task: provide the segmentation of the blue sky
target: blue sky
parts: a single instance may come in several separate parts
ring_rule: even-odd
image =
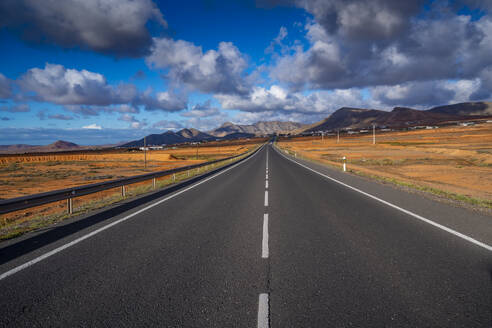
[[[343,106],[375,108],[389,110],[397,105],[421,109],[454,102],[490,100],[492,91],[492,19],[489,14],[492,5],[485,1],[418,1],[376,0],[370,2],[359,0],[237,1],[197,1],[105,0],[69,0],[57,3],[5,0],[0,5],[0,52],[0,144],[26,143],[31,144],[47,144],[61,139],[83,144],[110,144],[172,129],[191,127],[206,131],[229,121],[242,124],[274,120],[310,123],[321,119]]]

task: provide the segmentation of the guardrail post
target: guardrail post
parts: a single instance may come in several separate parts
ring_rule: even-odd
[[[121,188],[121,194],[124,199],[126,196],[126,192],[124,184]]]
[[[175,173],[173,173],[173,182],[175,182],[176,178]]]
[[[152,188],[155,189],[156,189],[156,180],[155,176],[152,180]]]
[[[73,214],[73,200],[72,198],[68,198],[67,201],[67,210],[69,215]]]

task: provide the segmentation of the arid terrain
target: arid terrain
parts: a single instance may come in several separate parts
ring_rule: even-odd
[[[7,199],[37,193],[71,187],[157,171],[199,163],[206,161],[235,155],[245,151],[248,147],[244,145],[216,147],[211,146],[203,147],[198,147],[198,159],[197,155],[197,147],[191,147],[163,150],[153,150],[147,151],[147,166],[144,168],[144,153],[140,151],[128,151],[89,153],[57,154],[9,156],[0,157],[0,199]]]
[[[89,152],[77,152],[12,155],[0,155],[0,199],[6,199],[104,181],[195,164],[240,154],[252,149],[266,139],[257,139],[246,143],[230,142],[211,143],[159,150],[150,150],[146,152],[146,168],[143,151],[118,150]],[[66,202],[62,201],[11,213],[0,216],[0,238],[31,230],[46,225],[50,221],[55,222],[66,217]],[[74,199],[74,207],[76,212],[99,207],[121,200],[121,191],[117,189],[88,195]],[[127,186],[127,196],[135,195],[150,190],[150,182],[143,182]],[[162,187],[172,182],[184,179],[197,173],[196,171],[189,173],[179,173],[174,178],[166,177],[157,180],[157,186]]]
[[[487,207],[492,207],[492,123],[485,123],[472,126],[454,126],[435,129],[424,129],[396,132],[377,132],[376,145],[372,145],[372,133],[350,135],[342,134],[338,144],[336,136],[324,137],[323,141],[318,137],[301,137],[279,140],[278,146],[302,157],[341,168],[343,155],[347,158],[347,169],[356,173],[434,193],[461,201]]]

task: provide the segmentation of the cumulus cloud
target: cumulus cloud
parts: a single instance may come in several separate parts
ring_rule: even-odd
[[[129,123],[129,127],[135,129],[139,129],[147,125],[147,123],[145,122],[143,122],[135,118],[135,116],[128,114],[122,114],[118,119],[118,120],[124,121]]]
[[[214,107],[212,107],[210,99],[209,101],[208,99],[205,103],[201,104],[197,104],[195,105],[188,111],[181,113],[181,116],[186,117],[207,117],[219,115],[221,114],[218,108]]]
[[[121,104],[130,102],[136,97],[137,93],[136,87],[130,84],[122,84],[116,87],[109,85],[103,75],[85,70],[68,69],[60,65],[51,64],[47,63],[44,69],[36,68],[29,69],[19,80],[19,84],[24,91],[33,93],[36,100],[49,102],[64,105],[91,105],[106,106],[112,104]]]
[[[107,54],[122,56],[138,57],[148,53],[152,40],[146,25],[151,21],[157,22],[161,26],[165,28],[167,24],[157,6],[150,0],[87,0],[83,1],[73,0],[56,1],[52,0],[43,1],[29,0],[2,0],[0,4],[0,16],[2,20],[0,27],[6,27],[11,31],[17,32],[22,38],[31,43],[52,43],[65,48],[80,47]]]
[[[382,106],[392,107],[395,106],[410,106],[424,109],[429,107],[451,103],[456,103],[468,101],[473,93],[477,91],[480,85],[479,80],[462,80],[454,81],[440,80],[436,81],[411,82],[389,86],[378,86],[370,89],[374,101]]]
[[[279,56],[270,71],[271,77],[295,90],[310,89],[341,89],[403,84],[407,82],[472,79],[483,75],[486,81],[486,68],[492,66],[492,19],[488,14],[474,20],[469,16],[455,14],[442,4],[433,4],[430,11],[424,14],[420,13],[421,3],[412,1],[327,1],[296,1],[295,3],[313,14],[315,20],[306,22],[306,36],[310,44],[307,48],[297,47],[293,53]]]
[[[174,83],[182,83],[194,89],[207,93],[234,94],[244,94],[248,92],[249,86],[243,72],[247,67],[247,60],[243,54],[230,42],[220,42],[217,50],[209,50],[204,53],[201,47],[197,46],[190,42],[165,38],[155,38],[151,53],[146,59],[147,64],[151,67],[163,69],[167,70],[167,78]]]
[[[98,115],[100,111],[127,113],[135,113],[139,111],[138,106],[142,105],[148,110],[178,111],[186,108],[187,100],[186,95],[179,95],[169,91],[153,94],[151,89],[140,93],[133,84],[122,83],[116,86],[108,84],[106,78],[101,74],[84,70],[68,69],[61,65],[47,63],[44,68],[34,68],[30,69],[18,79],[18,83],[26,97],[36,100],[62,105],[71,112],[85,116],[93,116]]]
[[[269,88],[255,87],[251,93],[247,96],[229,95],[215,95],[224,109],[235,109],[247,112],[265,112],[269,111],[281,114],[290,114],[294,113],[311,115],[320,113],[327,114],[343,106],[355,106],[368,105],[368,102],[364,100],[361,90],[357,89],[338,89],[330,91],[319,91],[308,93],[292,92],[277,85],[273,85]]]
[[[178,94],[171,91],[159,92],[154,96],[148,91],[138,97],[135,101],[135,103],[145,106],[145,109],[150,111],[155,110],[161,110],[171,112],[179,111],[184,109],[187,105],[187,99],[186,95],[182,94]]]
[[[491,99],[492,97],[492,66],[488,67],[481,71],[479,76],[480,84],[479,88],[473,92],[470,97],[472,100],[476,100]]]
[[[325,30],[332,34],[337,33],[348,39],[355,40],[386,40],[394,38],[398,36],[408,27],[411,17],[419,12],[424,1],[422,0],[413,1],[399,0],[375,0],[371,1],[357,0],[297,0],[293,2],[298,6],[303,8],[314,16],[317,22],[322,25]]]
[[[100,130],[103,128],[101,126],[96,124],[97,123],[95,123],[85,126],[81,127],[84,129]]]
[[[28,104],[15,104],[11,105],[8,105],[0,106],[0,111],[15,113],[25,112],[29,112],[30,110],[30,108]]]
[[[282,26],[279,31],[278,35],[271,42],[269,46],[265,49],[265,53],[273,53],[275,49],[275,47],[280,47],[281,52],[285,52],[288,48],[283,44],[283,40],[287,37],[288,33],[287,28],[283,26]]]

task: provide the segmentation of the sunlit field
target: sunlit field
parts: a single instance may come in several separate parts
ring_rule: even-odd
[[[488,207],[492,206],[492,123],[486,123],[473,126],[459,126],[399,132],[377,132],[376,145],[373,145],[372,133],[360,135],[350,135],[342,134],[337,144],[337,136],[322,137],[300,137],[289,139],[280,139],[277,145],[298,156],[324,163],[342,169],[342,157],[347,157],[347,169],[356,173],[419,189]]]
[[[0,199],[6,199],[66,188],[73,187],[154,172],[206,162],[241,154],[255,149],[265,139],[258,139],[239,142],[225,142],[191,145],[160,150],[149,150],[145,153],[140,150],[113,150],[92,152],[58,153],[11,155],[3,155],[0,159]],[[29,209],[10,213],[0,216],[0,238],[8,238],[68,218],[66,201],[60,201]],[[73,200],[75,213],[81,213],[108,205],[122,200],[121,188],[116,188],[76,198]],[[221,166],[227,163],[221,162],[199,170],[191,170],[160,178],[156,182],[157,189],[186,179]],[[153,187],[150,180],[126,186],[126,198],[151,191]]]

